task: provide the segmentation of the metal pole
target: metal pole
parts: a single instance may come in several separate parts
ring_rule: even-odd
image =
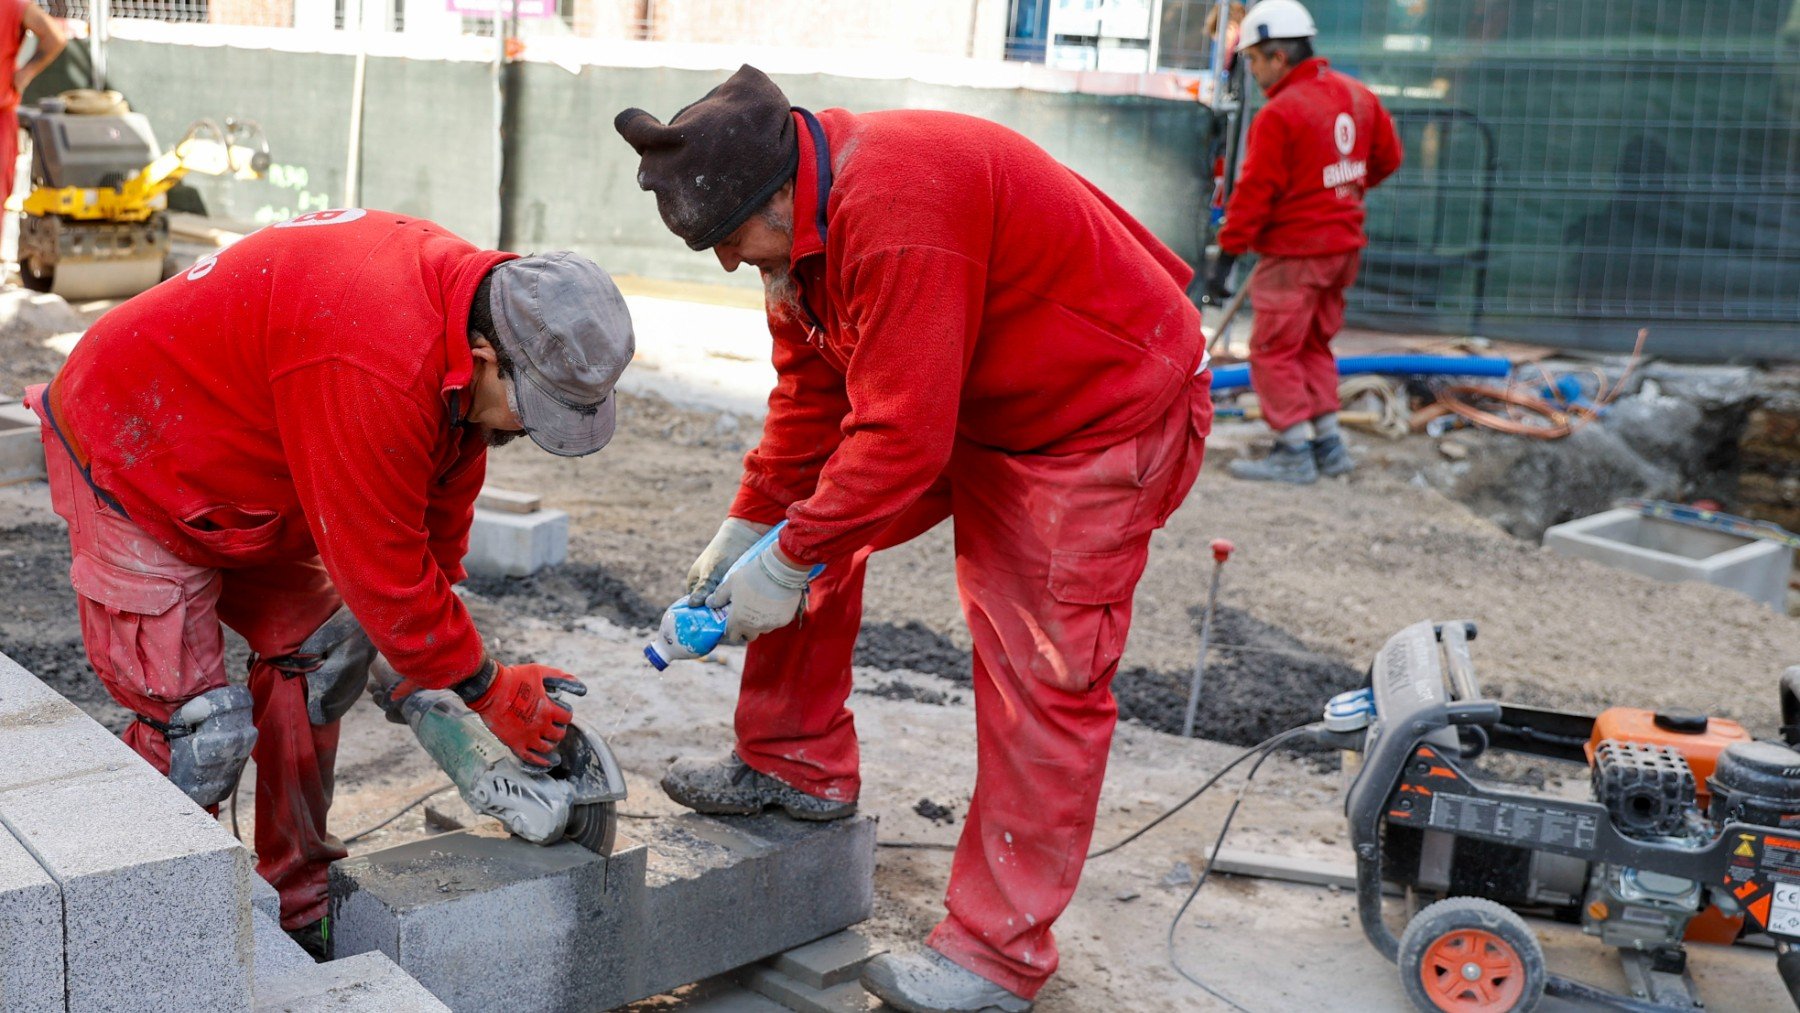
[[[1190,687],[1182,733],[1183,737],[1192,737],[1204,674],[1211,631],[1220,584],[1223,566],[1233,549],[1232,543],[1224,539],[1214,540],[1211,546],[1215,563],[1208,600],[1203,619],[1198,657]]]
[[[89,45],[91,72],[94,88],[103,91],[106,87],[106,46],[109,29],[108,23],[110,15],[110,0],[92,0],[89,15]]]

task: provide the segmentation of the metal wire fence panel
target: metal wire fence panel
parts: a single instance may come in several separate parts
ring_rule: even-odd
[[[1461,329],[1585,343],[1611,322],[1600,343],[1617,346],[1641,323],[1673,325],[1665,349],[1701,355],[1733,352],[1800,357],[1800,0],[1585,0],[1553,4],[1489,0],[1315,0],[1320,52],[1379,92],[1395,114],[1407,146],[1407,165],[1368,199],[1371,247],[1351,306],[1363,319],[1419,328]]]

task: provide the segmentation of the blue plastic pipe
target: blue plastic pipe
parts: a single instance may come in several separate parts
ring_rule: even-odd
[[[1339,376],[1375,374],[1414,376],[1464,376],[1506,378],[1513,367],[1509,359],[1499,357],[1434,356],[1430,355],[1385,355],[1342,358],[1338,360]],[[1221,366],[1213,370],[1212,391],[1217,392],[1251,387],[1248,364]]]

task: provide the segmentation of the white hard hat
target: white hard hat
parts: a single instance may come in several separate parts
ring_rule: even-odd
[[[1309,11],[1297,0],[1263,0],[1251,7],[1241,23],[1237,51],[1241,52],[1268,40],[1312,38],[1318,33]]]

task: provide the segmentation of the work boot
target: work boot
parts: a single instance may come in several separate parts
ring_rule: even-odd
[[[325,963],[330,959],[329,946],[329,927],[328,918],[322,918],[298,929],[287,930],[286,934],[317,963]]]
[[[871,959],[864,967],[860,978],[864,989],[904,1013],[1027,1013],[1034,1003],[955,963],[935,950],[928,948],[902,954],[884,954]]]
[[[1318,474],[1325,477],[1333,477],[1345,474],[1354,469],[1354,462],[1341,436],[1336,433],[1311,441],[1310,450]]]
[[[1256,481],[1277,481],[1300,485],[1316,483],[1320,473],[1309,443],[1296,446],[1278,442],[1271,453],[1262,460],[1232,460],[1228,466],[1229,473],[1238,479]]]
[[[733,752],[723,759],[682,759],[673,764],[661,781],[662,788],[671,799],[686,807],[705,814],[753,815],[770,806],[778,806],[791,818],[810,821],[826,821],[844,818],[855,814],[857,807],[855,800],[845,802],[819,797],[789,786],[771,776],[753,770]]]

